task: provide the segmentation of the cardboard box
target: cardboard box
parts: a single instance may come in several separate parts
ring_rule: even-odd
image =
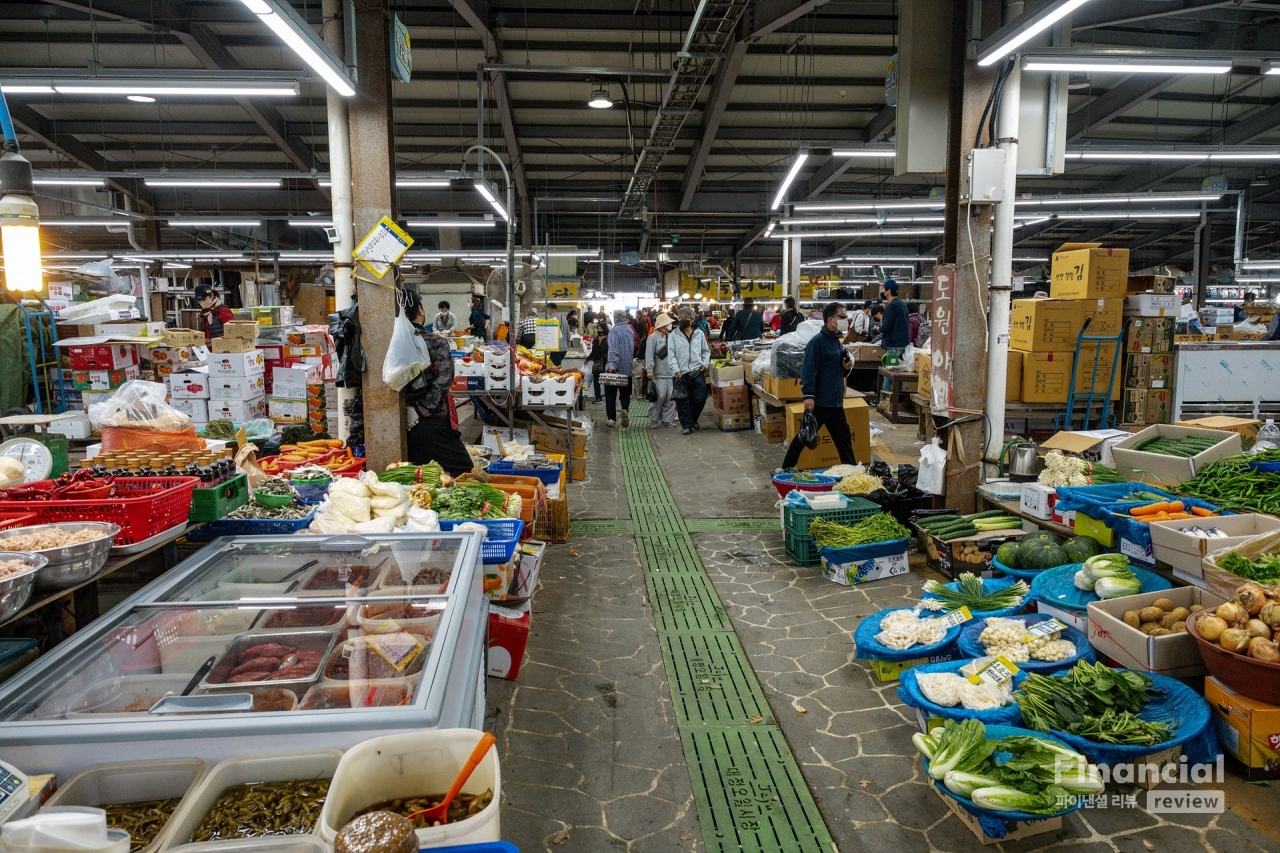
[[[235,424],[242,424],[248,421],[267,417],[266,396],[242,401],[212,401],[209,406],[209,414],[210,420],[225,419],[230,420]]]
[[[167,381],[171,399],[210,399],[210,377],[204,369],[185,369],[175,371],[167,377]]]
[[[211,351],[216,354],[229,354],[249,352],[255,350],[255,340],[247,338],[227,337],[212,338],[210,346]]]
[[[776,414],[760,415],[755,416],[755,425],[756,431],[762,434],[768,443],[782,443],[786,437],[786,417],[784,412],[780,411]]]
[[[256,349],[251,351],[242,353],[230,353],[210,354],[208,364],[208,371],[211,376],[244,376],[261,375],[265,373],[265,364],[261,351]]]
[[[164,329],[161,337],[163,345],[171,347],[205,345],[206,341],[203,331],[180,328]]]
[[[235,401],[246,400],[265,395],[264,375],[258,375],[245,377],[237,376],[214,376],[209,378],[210,400],[231,400]]]
[[[1178,294],[1139,293],[1129,295],[1125,298],[1124,315],[1129,316],[1156,317],[1177,317],[1180,312],[1181,299]]]
[[[1038,352],[1030,352],[1020,351],[1022,366],[1020,399],[1025,402],[1066,402],[1071,379],[1072,364],[1074,356],[1074,351]]]
[[[529,599],[536,590],[541,567],[547,547],[547,543],[539,540],[527,540],[521,544],[517,552],[519,559],[512,585],[510,589],[510,597],[514,599]]]
[[[903,672],[926,664],[948,662],[959,659],[959,653],[954,644],[946,649],[932,655],[901,661],[868,660],[867,663],[876,679],[883,683],[897,681]]]
[[[745,373],[743,365],[739,363],[727,365],[713,363],[710,370],[709,378],[712,383],[721,382],[741,381],[745,383]]]
[[[1201,418],[1178,421],[1174,425],[1181,426],[1186,426],[1233,432],[1241,435],[1243,449],[1248,450],[1253,447],[1259,430],[1262,424],[1261,420],[1224,416],[1210,416]]]
[[[927,563],[952,580],[967,572],[983,577],[995,577],[997,572],[990,565],[995,553],[1001,544],[1010,541],[1017,541],[1026,535],[1028,531],[1020,530],[986,531],[972,536],[945,541],[925,533],[917,533],[917,544],[925,554]]]
[[[1156,353],[1171,352],[1173,348],[1175,317],[1163,318],[1126,318],[1125,352],[1136,353]]]
[[[99,336],[144,337],[162,338],[166,325],[162,322],[117,322],[113,323],[93,324],[93,334]]]
[[[294,321],[294,306],[277,306],[255,306],[247,310],[252,318],[262,325],[291,325]]]
[[[777,378],[770,373],[765,375],[765,391],[782,401],[803,399],[803,393],[800,378]]]
[[[207,423],[209,419],[208,414],[208,400],[202,399],[171,399],[170,404],[173,408],[188,415],[195,423]]]
[[[297,400],[307,399],[308,391],[307,386],[322,382],[322,372],[318,366],[306,365],[297,365],[289,367],[275,367],[271,372],[273,384],[272,396],[279,398]]]
[[[1241,437],[1236,433],[1190,427],[1175,426],[1161,423],[1151,426],[1116,444],[1113,452],[1117,471],[1133,480],[1158,485],[1176,486],[1193,476],[1208,464],[1221,458],[1242,453]],[[1219,443],[1205,451],[1189,458],[1176,457],[1131,449],[1136,445],[1156,435],[1173,438],[1195,435],[1221,439]]]
[[[567,427],[563,426],[563,421],[561,418],[561,426],[553,431],[549,431],[539,424],[532,424],[529,429],[530,438],[537,449],[545,451],[564,453],[567,441]],[[573,456],[578,457],[585,457],[587,433],[575,427],[573,431]]]
[[[931,394],[931,376],[932,358],[931,353],[916,352],[914,364],[917,375],[917,392],[927,397]]]
[[[74,370],[111,370],[125,367],[138,363],[136,346],[129,344],[112,344],[105,343],[95,345],[66,347],[70,367]]]
[[[1059,351],[1074,348],[1082,324],[1082,302],[1078,300],[1060,299],[1017,299],[1012,301],[1010,320],[1010,346],[1026,352]]]
[[[1253,781],[1269,779],[1280,779],[1280,708],[1243,695],[1211,676],[1205,679],[1204,688],[1205,697],[1213,713],[1213,721],[1218,740],[1223,749],[1242,762],[1246,779]]]
[[[869,461],[871,456],[869,409],[864,399],[846,397],[843,402],[847,422],[850,428],[852,445],[856,459],[860,462]],[[825,426],[819,430],[819,445],[814,449],[803,448],[797,464],[798,469],[826,468],[840,463],[839,456]],[[800,420],[804,412],[803,403],[793,403],[786,407],[787,422],[785,440],[789,442],[798,432]]]
[[[821,557],[821,571],[825,578],[840,585],[849,586],[856,585],[906,574],[909,570],[906,541],[900,553],[845,563],[832,563],[825,556]]]
[[[1022,840],[1026,838],[1061,832],[1063,828],[1063,817],[1058,817],[1029,821],[1007,821],[1005,827],[1006,833],[1001,839],[993,839],[987,836],[976,816],[963,809],[957,801],[935,789],[935,791],[961,823],[965,825],[984,847]],[[1048,839],[1029,849],[1051,846]]]
[[[750,414],[749,389],[745,385],[733,387],[712,387],[713,407],[717,413],[731,415]]]
[[[1112,467],[1114,462],[1112,452],[1115,444],[1131,435],[1128,431],[1116,429],[1083,431],[1062,431],[1041,442],[1039,446],[1043,450],[1058,450],[1066,454],[1076,456]]]
[[[1125,300],[1120,298],[1111,299],[1081,300],[1082,312],[1082,327],[1084,319],[1090,321],[1084,335],[1097,337],[1114,336],[1120,334],[1123,328]]]
[[[308,406],[305,401],[281,399],[273,397],[268,400],[268,414],[272,419],[300,421],[308,419]]]
[[[286,337],[287,344],[297,345],[312,345],[320,347],[322,352],[332,352],[334,347],[332,339],[329,334],[327,326],[313,325],[304,328],[289,332]],[[507,358],[504,354],[502,359],[505,364]]]
[[[1172,393],[1169,389],[1126,389],[1123,393],[1121,419],[1122,424],[1145,425],[1165,423],[1171,415]]]
[[[127,381],[140,378],[139,366],[131,365],[123,368],[112,370],[90,370],[72,371],[71,376],[73,387],[80,391],[102,391],[115,390]]]
[[[1161,275],[1141,275],[1139,276],[1129,276],[1127,282],[1127,292],[1133,294],[1147,292],[1166,294],[1174,292],[1178,277]]]
[[[173,346],[164,345],[149,348],[146,355],[153,365],[164,364],[179,366],[196,360],[193,356],[193,350],[191,346]]]
[[[1124,377],[1115,366],[1117,358],[1118,345],[1103,344],[1100,348],[1097,343],[1087,343],[1082,345],[1079,364],[1076,370],[1075,390],[1077,395],[1089,392],[1091,383],[1099,399],[1110,383],[1112,389],[1111,400],[1119,400]],[[1095,362],[1097,363],[1095,378]]]
[[[1023,360],[1022,353],[1016,350],[1009,349],[1006,370],[1006,401],[1020,401],[1022,397],[1022,382]]]
[[[1197,520],[1182,520],[1154,522],[1149,525],[1155,559],[1194,577],[1204,577],[1203,558],[1208,552],[1233,547],[1253,536],[1280,529],[1280,519],[1252,512]],[[1180,532],[1180,528],[1198,526],[1206,530],[1214,526],[1228,534],[1227,538],[1203,539],[1192,534]]]
[[[716,410],[714,413],[714,417],[717,428],[725,432],[752,430],[752,418],[749,413],[729,414]]]
[[[866,343],[846,345],[846,349],[855,362],[874,363],[879,364],[882,360],[885,354],[883,347],[874,344]]]
[[[1160,674],[1175,678],[1192,678],[1207,673],[1196,641],[1190,634],[1182,633],[1151,637],[1126,624],[1122,617],[1128,611],[1141,609],[1163,598],[1172,600],[1176,606],[1189,608],[1196,604],[1206,607],[1215,607],[1226,599],[1195,587],[1176,587],[1172,589],[1092,602],[1087,606],[1088,624],[1087,633],[1091,645],[1099,652],[1111,658],[1121,667]]]
[[[1172,388],[1173,357],[1171,353],[1129,354],[1125,361],[1124,386],[1128,389],[1167,389]]]
[[[256,341],[260,331],[259,324],[252,322],[241,322],[234,321],[223,324],[223,337],[235,338],[252,341]]]
[[[530,606],[528,602],[512,607],[489,603],[488,656],[488,675],[511,680],[517,679],[521,666],[530,631]]]
[[[326,354],[324,349],[320,346],[316,345],[284,345],[284,358],[301,358],[318,357]]]
[[[1067,243],[1052,254],[1050,296],[1055,299],[1105,299],[1121,297],[1126,293],[1130,250],[1102,248],[1096,243]]]
[[[1022,511],[1036,518],[1050,520],[1053,516],[1053,508],[1057,501],[1056,488],[1035,482],[1027,482],[1022,484],[1020,507]]]

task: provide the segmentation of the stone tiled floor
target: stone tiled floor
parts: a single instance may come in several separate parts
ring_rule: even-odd
[[[550,550],[535,605],[528,653],[517,683],[489,679],[490,729],[500,736],[504,776],[503,836],[524,851],[696,851],[704,848],[633,538],[580,536]],[[693,534],[693,540],[840,852],[893,850],[897,853],[966,853],[985,849],[929,788],[910,742],[915,724],[891,685],[879,685],[853,653],[852,633],[861,619],[875,610],[916,600],[926,568],[901,578],[847,589],[791,564],[783,555],[780,531]],[[1246,798],[1250,807],[1218,816],[1160,818],[1137,810],[1089,811],[1070,815],[1062,832],[997,846],[1004,851],[1054,850],[1064,853],[1188,853],[1192,851],[1280,853],[1280,846],[1246,821],[1276,819],[1275,789],[1228,784],[1228,798]],[[764,517],[776,514],[769,476],[784,451],[753,433],[722,434],[714,430],[708,411],[702,432],[686,438],[673,429],[654,433],[654,447],[682,515],[686,517]],[[573,518],[628,518],[615,433],[597,416],[598,429],[589,443],[589,479],[569,488]]]

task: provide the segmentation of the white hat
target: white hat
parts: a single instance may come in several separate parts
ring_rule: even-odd
[[[655,330],[659,330],[664,328],[673,324],[672,318],[667,313],[659,313],[655,320]]]

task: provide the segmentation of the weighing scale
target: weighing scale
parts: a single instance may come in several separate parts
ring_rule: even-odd
[[[27,776],[12,766],[0,760],[0,823],[4,823],[17,814],[27,803],[30,798],[29,782]]]
[[[75,413],[51,414],[39,414],[17,415],[0,418],[0,427],[30,427],[35,434],[19,436],[0,444],[0,453],[17,459],[29,468],[25,482],[60,476],[69,470],[68,444],[65,436],[48,432],[49,425],[54,422],[72,417]],[[46,468],[42,461],[33,468],[29,467],[28,459],[40,460],[47,457],[50,466]],[[41,470],[45,470],[42,476],[31,476]],[[18,449],[6,450],[12,445]],[[43,454],[36,446],[45,449]]]

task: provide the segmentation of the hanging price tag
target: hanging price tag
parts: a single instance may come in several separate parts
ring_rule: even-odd
[[[1010,680],[1020,671],[1018,667],[1003,656],[997,656],[995,659],[968,679],[972,684],[979,685],[985,682],[999,686]]]
[[[942,624],[945,629],[949,629],[955,626],[963,624],[973,618],[971,612],[967,606],[962,607],[944,616],[936,618],[934,621]]]
[[[1066,625],[1055,618],[1054,618],[1035,624],[1029,627],[1022,641],[1026,643],[1064,631],[1067,627]]]

